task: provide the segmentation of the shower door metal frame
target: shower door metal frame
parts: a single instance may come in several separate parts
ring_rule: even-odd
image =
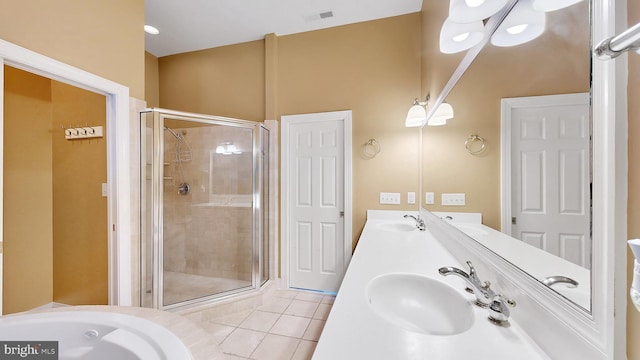
[[[141,112],[141,121],[140,126],[144,128],[143,113],[153,113],[153,131],[151,182],[151,239],[141,238],[140,249],[140,272],[141,296],[140,303],[144,306],[146,269],[148,264],[145,263],[147,241],[152,240],[152,284],[151,295],[153,308],[166,310],[198,305],[216,300],[221,300],[237,294],[255,291],[259,289],[261,285],[263,262],[270,259],[262,259],[262,236],[269,236],[264,231],[262,212],[263,208],[261,192],[263,183],[269,179],[262,179],[262,162],[260,156],[263,141],[260,129],[270,130],[260,123],[238,119],[153,108]],[[164,165],[164,119],[195,122],[211,125],[229,126],[252,129],[252,217],[252,268],[251,285],[215,294],[206,295],[172,304],[164,305],[164,255],[163,250],[164,242]],[[145,221],[141,218],[141,234],[145,233],[143,228]],[[141,195],[141,202],[145,201],[145,197]],[[145,131],[141,131],[141,136],[145,136]]]

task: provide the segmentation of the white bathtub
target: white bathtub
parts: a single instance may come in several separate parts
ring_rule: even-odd
[[[0,338],[4,341],[58,341],[59,360],[88,359],[86,360],[187,360],[192,359],[191,353],[179,338],[165,328],[148,320],[134,316],[110,312],[86,311],[59,311],[11,316],[0,318]]]

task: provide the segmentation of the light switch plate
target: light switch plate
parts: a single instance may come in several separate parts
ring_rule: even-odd
[[[380,204],[400,204],[400,193],[394,193],[380,192]]]
[[[434,192],[426,192],[425,195],[425,204],[428,205],[434,205],[435,203],[435,197]]]
[[[444,206],[465,206],[465,193],[443,193],[441,196],[441,204]]]
[[[414,192],[408,192],[407,195],[407,203],[410,204],[415,204],[416,202],[416,193]]]

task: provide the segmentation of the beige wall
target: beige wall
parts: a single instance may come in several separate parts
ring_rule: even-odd
[[[92,1],[58,0],[54,1],[44,0],[0,0],[0,38],[119,83],[129,87],[131,96],[144,99],[144,0],[98,0]]]
[[[628,131],[629,137],[628,149],[629,157],[629,177],[628,182],[629,186],[628,207],[628,239],[640,238],[640,164],[637,160],[640,156],[640,143],[636,140],[640,134],[640,104],[637,100],[640,96],[640,56],[631,52],[628,56],[629,63],[628,102],[629,111],[628,116],[629,127]],[[627,315],[627,354],[629,360],[640,360],[640,353],[640,314],[634,307],[628,297]],[[640,22],[640,1],[628,1],[628,22],[630,26]],[[628,249],[628,288],[630,287],[633,276],[634,261],[631,251]]]
[[[71,305],[108,304],[108,257],[107,198],[101,195],[101,184],[107,182],[106,148],[107,137],[79,140],[66,140],[61,126],[102,126],[105,130],[106,120],[106,100],[105,96],[57,82],[52,80],[52,118],[51,133],[53,140],[53,260],[53,301]]]
[[[353,241],[354,247],[366,220],[366,209],[408,209],[417,210],[417,205],[407,205],[406,198],[408,191],[418,192],[418,167],[419,133],[416,128],[404,128],[404,119],[413,99],[420,95],[420,13],[413,14],[316,31],[280,37],[278,41],[278,111],[280,115],[343,110],[352,110],[353,172]],[[379,205],[379,195],[380,191],[401,193],[402,205]],[[381,146],[382,151],[373,159],[363,157],[364,144],[373,137]]]
[[[423,157],[424,161],[423,190],[435,192],[436,204],[425,206],[430,211],[452,211],[451,207],[439,206],[441,192],[465,192],[467,206],[456,207],[455,211],[482,212],[484,224],[500,230],[500,102],[502,98],[584,92],[589,92],[590,70],[589,58],[588,5],[586,1],[562,11],[569,11],[570,17],[583,20],[576,29],[563,29],[563,33],[555,30],[560,12],[547,14],[549,30],[532,42],[511,48],[499,48],[488,44],[446,99],[454,107],[455,117],[445,126],[424,128],[423,138],[424,146]],[[453,66],[442,58],[448,59],[448,55],[429,50],[430,55],[424,66],[428,68],[423,72],[440,82],[453,71]],[[487,148],[481,155],[470,155],[463,144],[472,133],[484,137]],[[433,94],[434,85],[429,77],[423,76],[423,92]],[[430,41],[425,41],[426,46],[437,47],[437,38],[431,34]],[[456,64],[460,61],[455,56],[450,60]],[[441,17],[443,11],[433,11]],[[424,39],[430,34],[424,33]]]
[[[265,84],[264,40],[251,42],[198,51],[163,57],[159,59],[160,106],[164,108],[257,121],[264,121],[265,103],[264,89]]]
[[[105,126],[106,97],[6,66],[5,67],[4,195],[3,313],[12,313],[30,309],[53,301],[68,304],[106,304],[108,300],[107,267],[107,213],[106,198],[101,197],[100,184],[106,181],[106,138],[87,140],[65,140],[63,126],[80,125]]]
[[[147,107],[151,108],[155,107],[159,107],[159,81],[158,58],[151,54],[145,51],[145,98],[147,105]]]
[[[404,128],[404,118],[413,98],[420,95],[420,13],[281,37],[270,36],[269,46],[265,51],[265,40],[160,58],[160,107],[263,121],[265,117],[265,87],[272,102],[268,108],[280,115],[353,109],[353,240],[354,246],[365,222],[367,209],[417,209],[417,205],[406,205],[406,192],[412,191],[418,192],[418,130]],[[402,206],[378,205],[380,191],[402,193]],[[373,137],[381,144],[382,152],[369,161],[362,154],[364,143]],[[267,50],[269,62],[264,61]],[[265,77],[271,80],[266,85]]]
[[[50,80],[5,66],[4,127],[4,132],[3,257],[3,314],[13,313],[30,309],[51,302],[53,291],[53,260],[51,255],[53,250],[52,177],[51,98],[51,84]]]

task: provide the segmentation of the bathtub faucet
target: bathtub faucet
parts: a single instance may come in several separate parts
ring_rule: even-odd
[[[408,219],[410,218],[416,221],[416,226],[420,231],[424,231],[426,230],[426,226],[423,220],[418,216],[417,217],[412,215],[407,214],[403,216],[405,217],[403,218]]]

